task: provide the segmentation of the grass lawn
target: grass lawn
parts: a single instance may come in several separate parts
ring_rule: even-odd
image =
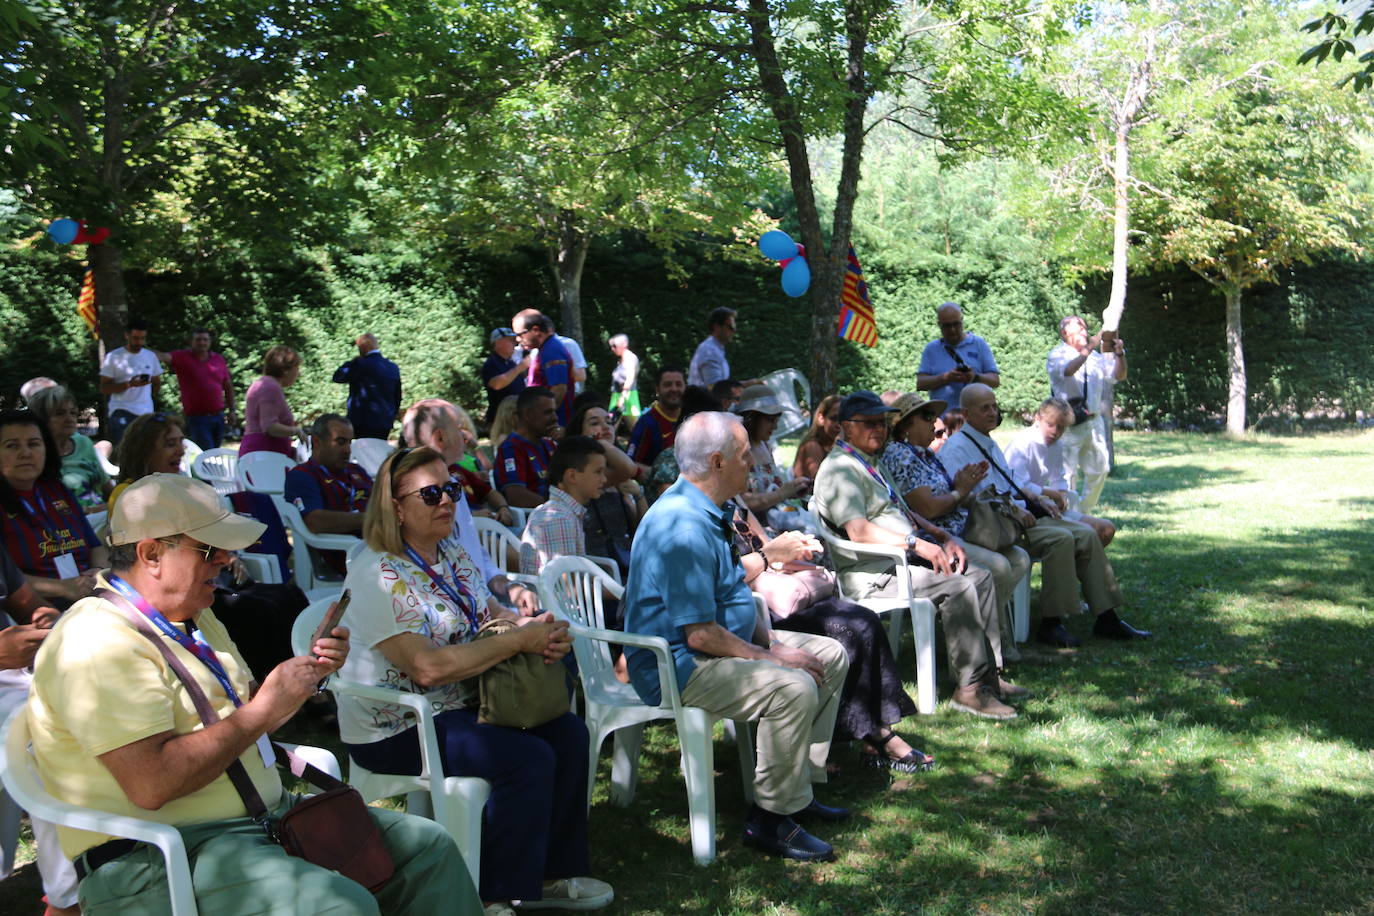
[[[818,828],[841,852],[835,863],[809,867],[761,857],[738,842],[743,805],[733,748],[716,744],[719,858],[709,869],[693,867],[672,729],[651,728],[636,801],[624,810],[607,804],[605,759],[591,817],[594,872],[615,884],[618,898],[610,912],[756,914],[1369,912],[1374,910],[1374,712],[1370,700],[1371,578],[1374,432],[1234,441],[1194,434],[1117,434],[1119,471],[1108,483],[1102,510],[1123,529],[1109,551],[1129,602],[1123,617],[1156,633],[1149,643],[1125,646],[1091,640],[1077,651],[1029,650],[1013,676],[1036,693],[1015,723],[993,723],[947,710],[903,722],[901,731],[939,759],[936,771],[895,780],[858,765],[856,747],[835,750],[845,772],[818,796],[857,812],[842,829]],[[0,912],[39,913],[32,865],[0,887]],[[915,682],[909,643],[901,659],[909,682]],[[1088,619],[1068,621],[1086,636]]]

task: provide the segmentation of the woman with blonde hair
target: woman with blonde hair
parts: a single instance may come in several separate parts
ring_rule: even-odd
[[[253,382],[245,396],[245,431],[239,450],[240,455],[258,451],[274,451],[292,458],[297,457],[293,439],[304,434],[303,430],[297,425],[283,390],[294,384],[299,377],[301,366],[300,356],[290,346],[276,345],[267,350],[264,356],[263,375]]]
[[[525,618],[499,603],[484,583],[477,564],[453,535],[455,503],[464,493],[438,452],[424,446],[394,452],[379,468],[362,527],[366,548],[350,563],[345,585],[353,600],[343,622],[351,629],[352,652],[341,674],[345,679],[425,695],[432,706],[445,775],[484,777],[493,784],[482,837],[480,895],[491,913],[513,899],[528,905],[591,909],[608,905],[614,896],[611,886],[589,877],[587,814],[588,735],[584,722],[570,712],[523,731],[478,721],[476,675],[520,653],[541,656],[547,664],[558,663],[572,648],[567,623],[555,621],[549,612]],[[419,774],[420,750],[415,723],[399,705],[344,696],[339,698],[339,732],[353,759],[375,773]],[[496,618],[514,618],[518,627],[475,641],[481,624]]]
[[[508,436],[514,432],[518,424],[517,407],[518,398],[514,396],[508,396],[502,400],[497,407],[489,433],[490,450],[494,456],[501,444]]]

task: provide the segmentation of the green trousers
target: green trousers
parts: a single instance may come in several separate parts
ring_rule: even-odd
[[[393,914],[481,916],[483,908],[455,843],[443,828],[427,819],[372,807],[370,811],[397,868],[393,877],[376,896],[352,880],[286,854],[282,848],[268,840],[261,828],[245,817],[182,827],[199,912],[219,916],[334,914]],[[156,847],[141,846],[91,872],[78,887],[83,915],[118,914],[125,916],[171,913],[163,857]],[[287,796],[272,814],[277,817],[304,796]]]

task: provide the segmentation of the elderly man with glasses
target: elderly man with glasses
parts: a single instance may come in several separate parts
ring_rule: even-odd
[[[965,331],[962,308],[954,302],[944,302],[936,311],[941,337],[925,345],[918,368],[917,390],[929,392],[930,399],[958,405],[960,393],[966,384],[981,383],[996,389],[1000,383],[1000,372],[990,347],[983,338]]]
[[[747,489],[751,464],[747,434],[738,416],[710,410],[692,416],[680,426],[674,448],[682,476],[649,508],[636,535],[623,602],[626,632],[663,637],[673,656],[682,702],[724,717],[757,721],[757,767],[753,779],[754,803],[745,822],[744,843],[782,857],[804,861],[830,860],[835,854],[832,845],[808,833],[803,824],[847,819],[849,811],[815,801],[811,783],[822,781],[849,661],[841,644],[831,638],[773,629],[766,615],[759,617],[746,578],[746,567],[756,576],[765,565],[804,557],[801,538],[771,557],[759,551],[740,555],[726,502]],[[655,706],[663,702],[655,656],[645,649],[626,648],[630,681],[643,701]]]
[[[256,541],[265,525],[230,513],[210,486],[178,475],[153,474],[132,484],[111,513],[111,572],[96,595],[77,603],[53,628],[37,661],[27,713],[38,769],[50,792],[68,802],[175,826],[184,838],[199,910],[223,914],[262,912],[264,899],[314,912],[386,913],[481,912],[480,904],[453,840],[435,822],[378,808],[368,808],[397,871],[376,895],[351,879],[288,854],[249,812],[254,793],[274,822],[303,799],[284,790],[269,734],[287,722],[349,655],[348,630],[340,627],[315,642],[310,653],[280,663],[257,685],[225,629],[210,610],[215,578],[236,551]],[[160,852],[144,843],[58,827],[63,852],[74,860],[84,914],[158,912],[166,908],[167,888]],[[191,680],[204,695],[206,725],[187,685]]]
[[[851,542],[904,548],[908,553],[911,594],[931,600],[943,615],[946,646],[956,687],[949,701],[954,708],[986,718],[1013,719],[1018,713],[1005,701],[1025,697],[1028,691],[1001,678],[996,660],[1000,655],[1000,635],[994,583],[988,570],[970,564],[960,542],[907,508],[878,457],[887,441],[889,407],[872,391],[860,390],[848,395],[840,404],[841,436],[820,466],[814,484],[814,505],[821,523]],[[831,554],[846,597],[859,602],[871,596],[893,597],[901,593],[895,561],[883,556],[858,553],[838,547]]]

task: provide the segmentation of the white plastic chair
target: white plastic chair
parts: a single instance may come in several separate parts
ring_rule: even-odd
[[[475,886],[480,885],[480,863],[483,810],[491,791],[490,783],[481,778],[445,776],[437,780],[430,775],[443,770],[430,702],[425,696],[345,680],[335,674],[328,680],[327,688],[338,697],[352,697],[360,700],[407,707],[409,715],[413,715],[420,740],[421,773],[417,776],[372,773],[350,757],[348,782],[368,801],[405,794],[408,813],[431,818],[450,833],[466,863]],[[298,655],[308,654],[311,637],[334,598],[314,602],[298,615],[292,630],[293,651]],[[348,624],[346,611],[343,625]]]
[[[395,449],[387,440],[375,438],[364,437],[353,440],[351,448],[351,460],[361,466],[370,476],[375,477],[382,463]]]
[[[200,446],[188,437],[183,439],[183,455],[179,466],[181,474],[185,476],[193,476],[192,471],[195,461],[204,451]]]
[[[285,475],[296,463],[286,456],[276,452],[264,451],[251,453],[238,457],[235,470],[239,488],[243,490],[272,494],[280,494],[284,491]]]
[[[31,815],[61,826],[141,841],[159,849],[162,853],[168,879],[171,909],[174,916],[198,916],[184,840],[177,828],[149,820],[77,806],[53,797],[42,784],[29,748],[30,738],[25,705],[20,705],[7,719],[0,734],[0,776],[7,792],[17,804]],[[313,765],[339,778],[340,772],[337,761],[331,753],[321,748],[285,745]]]
[[[801,372],[793,367],[776,371],[762,377],[760,381],[771,389],[784,408],[773,435],[775,439],[781,439],[805,429],[811,425],[811,418],[803,405],[812,406],[810,383]],[[797,396],[800,387],[801,397]]]
[[[1034,559],[1031,566],[1016,587],[1011,600],[1011,615],[1015,641],[1019,643],[1025,642],[1029,639],[1030,631],[1030,604],[1031,572],[1034,568]]]
[[[581,557],[558,557],[542,569],[540,578],[542,599],[557,618],[569,621],[586,703],[585,717],[590,735],[588,802],[594,786],[600,749],[606,738],[614,734],[611,798],[616,805],[626,806],[634,799],[640,748],[645,723],[666,718],[675,721],[682,753],[681,763],[688,794],[690,833],[694,861],[699,865],[709,865],[715,858],[715,817],[713,725],[720,718],[700,708],[681,704],[673,658],[665,639],[605,629],[602,604],[603,589],[619,599],[624,590],[604,572]],[[658,706],[645,705],[632,686],[616,680],[609,647],[612,643],[647,649],[656,655],[662,700]],[[752,801],[755,763],[749,722],[733,722],[745,796]]]
[[[478,517],[472,520],[481,546],[502,573],[517,580],[531,580],[535,577],[523,576],[518,569],[510,570],[508,562],[507,547],[513,549],[516,555],[520,555],[521,539],[494,519]],[[614,560],[605,557],[587,555],[583,557],[602,568],[613,580],[617,585],[621,584],[619,569]]]
[[[210,484],[221,496],[228,496],[240,489],[236,471],[238,460],[238,454],[235,450],[223,448],[214,448],[198,453],[191,464],[191,475]]]
[[[291,534],[293,578],[299,588],[313,599],[331,591],[337,593],[339,585],[337,579],[323,578],[317,574],[310,548],[322,551],[340,551],[346,554],[360,541],[356,536],[338,533],[316,533],[309,530],[296,506],[278,493],[272,493],[270,497],[284,525]]]
[[[929,600],[912,595],[906,551],[901,547],[872,544],[862,544],[837,536],[816,510],[813,498],[807,508],[817,520],[820,537],[831,551],[840,548],[855,554],[882,557],[893,561],[899,590],[896,597],[870,597],[859,598],[847,596],[837,575],[837,591],[840,597],[853,601],[881,616],[888,617],[888,638],[894,657],[898,657],[904,614],[909,614],[912,622],[912,635],[917,658],[917,708],[922,715],[934,713],[937,703],[934,639],[935,605]]]

